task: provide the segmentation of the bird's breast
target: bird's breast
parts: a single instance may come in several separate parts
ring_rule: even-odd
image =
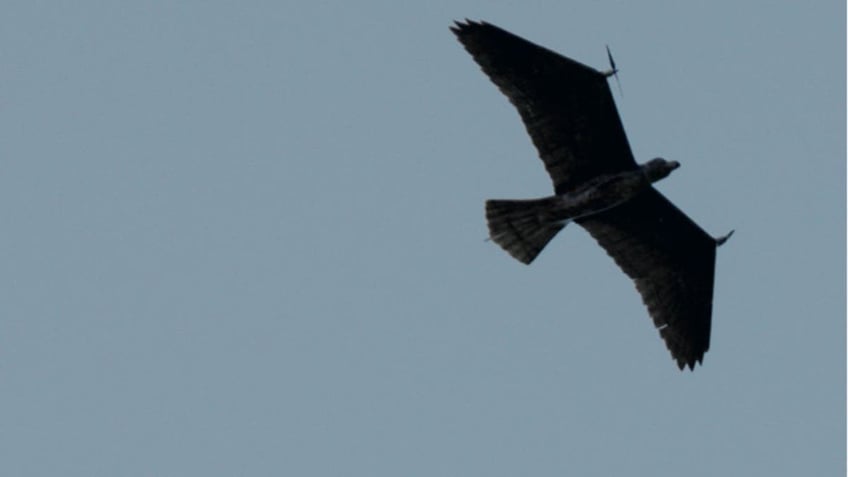
[[[574,190],[559,196],[558,208],[562,215],[566,215],[570,218],[577,218],[589,216],[609,209],[619,205],[631,199],[651,185],[640,171],[632,171],[623,173],[601,176],[590,181]]]

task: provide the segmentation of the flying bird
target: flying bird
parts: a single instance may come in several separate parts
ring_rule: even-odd
[[[529,265],[553,237],[569,223],[576,222],[590,234],[634,282],[653,321],[678,367],[694,369],[709,349],[716,250],[732,233],[716,238],[707,233],[653,187],[652,183],[668,176],[680,163],[658,158],[637,165],[631,151],[607,81],[617,70],[609,54],[611,70],[602,72],[537,45],[489,23],[467,21],[455,23],[451,30],[481,68],[516,108],[553,182],[555,195],[543,198],[524,200],[490,200],[486,202],[486,215],[491,239],[519,261]]]

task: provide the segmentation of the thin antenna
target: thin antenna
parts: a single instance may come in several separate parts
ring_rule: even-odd
[[[721,246],[723,244],[732,236],[735,231],[735,229],[730,231],[730,232],[723,236],[715,239],[716,243],[717,246]]]
[[[623,97],[623,91],[617,74],[618,70],[615,63],[609,47],[610,46],[606,45],[606,50],[610,66],[611,69],[607,72],[605,74],[607,77],[611,75],[614,76],[621,96]]]

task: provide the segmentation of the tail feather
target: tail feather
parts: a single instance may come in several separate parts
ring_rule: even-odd
[[[531,263],[554,236],[567,225],[568,221],[553,221],[549,219],[555,198],[545,198],[526,200],[490,200],[486,202],[486,215],[491,239],[515,258],[525,264]]]

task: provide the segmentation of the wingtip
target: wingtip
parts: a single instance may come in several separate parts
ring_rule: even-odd
[[[478,26],[483,24],[483,22],[474,21],[467,18],[462,19],[464,20],[453,20],[453,24],[450,28],[453,30],[465,28],[473,26]]]
[[[698,365],[703,365],[702,360],[703,360],[703,356],[702,356],[690,361],[689,366],[690,372],[693,372],[697,364]]]
[[[461,32],[462,28],[464,28],[465,25],[458,20],[454,20],[453,25],[449,26],[450,31],[457,35]]]
[[[681,371],[685,371],[688,366],[690,372],[693,372],[697,364],[702,364],[702,356],[701,358],[697,358],[687,361],[683,359],[677,359],[677,365]]]

